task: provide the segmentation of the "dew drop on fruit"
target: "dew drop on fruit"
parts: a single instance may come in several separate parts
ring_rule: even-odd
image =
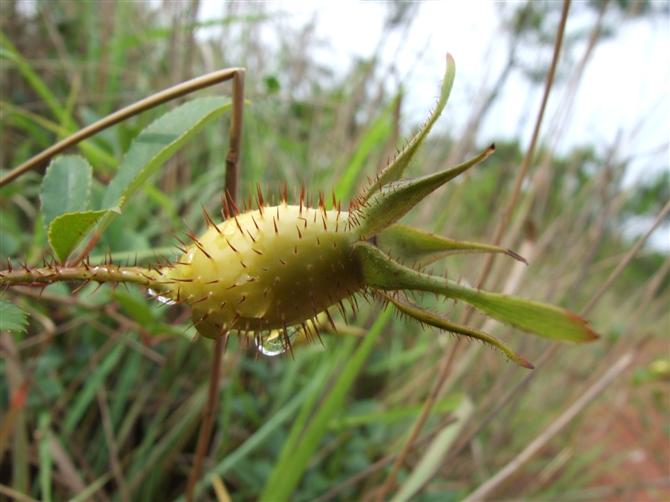
[[[175,302],[169,298],[161,295],[155,291],[150,288],[147,291],[149,296],[161,303],[165,305],[174,305],[177,303]]]
[[[276,337],[271,339],[267,338],[263,338],[254,342],[258,351],[265,356],[269,357],[273,357],[285,353],[287,349],[284,346],[280,337]]]
[[[288,350],[288,346],[285,344],[284,340],[279,331],[275,330],[269,334],[261,337],[255,341],[255,346],[260,353],[268,357],[272,357],[283,354]],[[288,327],[286,331],[289,340],[293,341],[299,332],[299,327]]]

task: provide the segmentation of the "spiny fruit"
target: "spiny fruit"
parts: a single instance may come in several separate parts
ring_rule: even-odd
[[[342,308],[342,300],[361,294],[371,294],[391,304],[400,312],[423,323],[482,341],[499,349],[512,360],[525,367],[533,366],[491,335],[452,322],[409,303],[397,294],[404,290],[424,291],[467,302],[497,320],[552,339],[585,342],[597,337],[584,320],[568,311],[550,305],[466,287],[445,278],[428,274],[402,264],[389,255],[421,265],[451,253],[488,252],[503,253],[520,260],[524,260],[512,251],[494,246],[444,238],[395,223],[433,191],[488,157],[494,150],[493,145],[475,157],[457,166],[419,178],[401,179],[409,162],[445,106],[454,78],[454,61],[449,57],[438,105],[425,124],[398,155],[354,201],[348,211],[342,211],[334,199],[331,209],[326,209],[322,195],[316,208],[305,205],[303,189],[298,205],[289,205],[285,197],[280,205],[266,206],[259,189],[257,209],[241,213],[225,198],[222,209],[223,221],[217,224],[205,213],[208,229],[199,237],[191,235],[192,243],[177,262],[162,270],[161,294],[191,306],[194,325],[203,336],[215,337],[231,331],[251,333],[258,340],[280,341],[285,350],[290,348],[291,332],[310,337],[309,321],[322,313],[334,324],[328,309],[334,305]]]
[[[350,228],[349,212],[338,210],[327,210],[323,204],[316,208],[307,208],[302,201],[300,205],[283,204],[266,208],[260,201],[259,209],[232,216],[218,225],[209,219],[209,228],[202,236],[195,238],[193,244],[173,267],[166,272],[167,280],[174,281],[170,288],[171,297],[193,305],[193,319],[201,331],[215,328],[216,334],[232,329],[257,332],[283,328],[304,322],[331,306],[361,290],[364,286],[364,280],[352,248],[357,236]]]

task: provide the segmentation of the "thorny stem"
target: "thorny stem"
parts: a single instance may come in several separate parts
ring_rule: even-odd
[[[107,264],[105,265],[81,265],[73,267],[61,267],[57,265],[38,268],[22,268],[0,271],[0,287],[6,287],[18,285],[46,285],[57,282],[72,281],[107,283],[132,283],[148,287],[160,288],[169,282],[161,280],[161,273],[156,269],[151,269],[140,267],[124,267]]]
[[[507,226],[513,209],[517,201],[522,183],[534,154],[548,98],[551,90],[560,53],[571,0],[564,0],[561,18],[554,46],[552,61],[548,72],[541,104],[535,124],[531,141],[516,179],[514,190],[511,198],[496,229],[493,245],[498,245]],[[419,416],[413,425],[410,435],[405,442],[386,479],[375,495],[375,501],[381,502],[393,487],[398,473],[415,441],[428,418],[435,402],[450,372],[452,362],[458,346],[458,341],[450,353],[443,356],[438,372],[436,382],[424,404]],[[489,254],[478,282],[478,287],[482,287],[491,270],[494,256]],[[473,309],[467,309],[463,323],[467,323],[473,312]]]

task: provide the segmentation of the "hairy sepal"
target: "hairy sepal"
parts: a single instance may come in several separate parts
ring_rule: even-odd
[[[445,331],[469,337],[483,342],[499,350],[513,362],[528,369],[534,369],[534,366],[525,358],[516,353],[502,342],[498,339],[484,332],[451,322],[429,311],[408,303],[402,302],[388,295],[384,295],[386,299],[392,303],[400,312],[420,322],[436,327]]]
[[[426,137],[441,114],[448,100],[455,78],[455,63],[451,55],[447,54],[447,62],[445,72],[442,83],[439,98],[433,111],[425,123],[403,149],[387,167],[378,175],[376,179],[368,188],[363,195],[363,200],[367,200],[384,185],[396,180],[400,179],[412,158],[419,147]]]
[[[432,192],[485,159],[495,151],[495,146],[491,146],[475,157],[463,163],[436,173],[413,179],[406,179],[389,183],[385,185],[368,200],[360,210],[360,224],[357,229],[358,236],[364,240],[377,234],[397,221]]]
[[[524,263],[527,263],[525,259],[511,250],[492,245],[467,241],[459,241],[430,233],[403,224],[393,224],[381,232],[377,237],[377,245],[393,256],[403,261],[409,261],[421,265],[426,265],[446,256],[454,254],[487,253],[498,253],[505,254]]]
[[[411,289],[441,294],[447,297],[467,302],[494,319],[537,335],[555,340],[577,342],[586,342],[596,340],[598,336],[588,325],[586,321],[570,311],[557,307],[516,297],[473,289],[456,283],[445,278],[419,272],[398,263],[373,245],[365,242],[360,242],[355,245],[355,252],[359,260],[364,279],[369,287],[385,290]]]

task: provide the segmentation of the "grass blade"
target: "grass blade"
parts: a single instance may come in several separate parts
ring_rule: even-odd
[[[307,427],[301,441],[293,452],[290,462],[278,463],[276,468],[265,487],[260,497],[261,501],[272,501],[276,502],[288,500],[295,489],[308,465],[310,459],[318,447],[332,419],[342,408],[346,395],[370,353],[377,339],[382,333],[386,324],[391,318],[392,310],[387,308],[381,313],[360,345],[344,367],[340,376],[331,389]]]

